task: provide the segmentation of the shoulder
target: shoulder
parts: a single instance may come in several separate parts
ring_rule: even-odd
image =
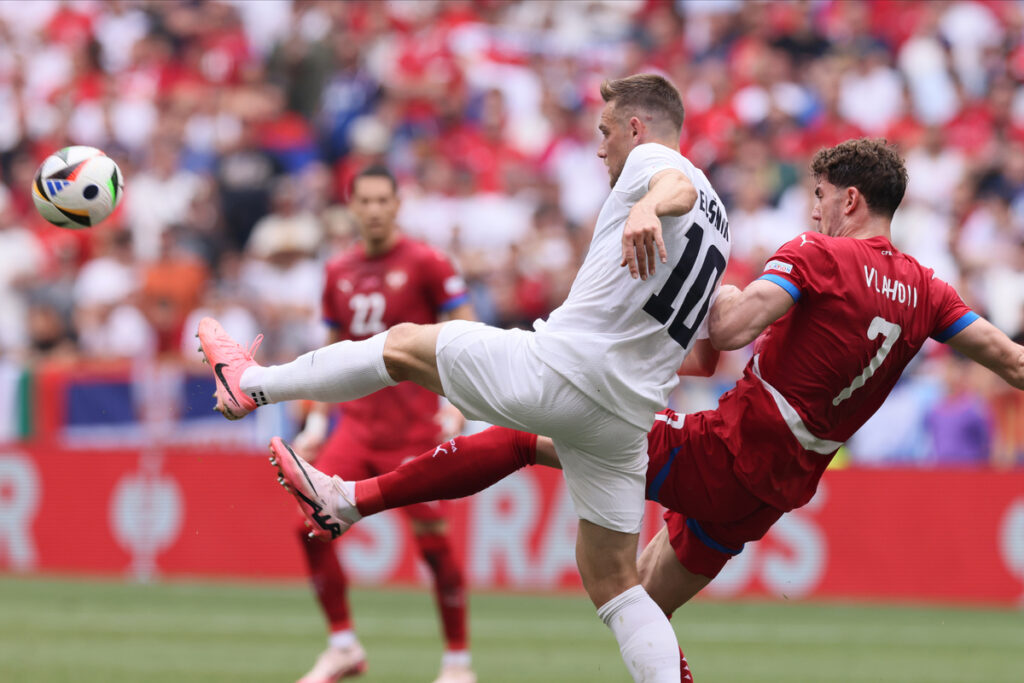
[[[648,184],[653,176],[665,169],[676,169],[690,177],[689,165],[678,151],[659,143],[644,143],[633,148],[627,157],[621,173],[613,188],[613,192],[635,200],[648,189]]]
[[[927,280],[936,279],[935,270],[922,264],[914,257],[905,253],[894,249],[894,255],[900,258],[906,268],[918,271]]]
[[[786,242],[777,250],[776,256],[788,255],[801,260],[816,260],[825,259],[830,261],[835,260],[835,254],[843,248],[841,240],[811,231],[805,231]]]
[[[631,169],[637,170],[657,168],[673,168],[685,171],[692,167],[678,151],[660,143],[644,143],[632,149],[627,157],[624,171]]]
[[[440,262],[449,263],[450,259],[445,253],[436,247],[426,242],[409,237],[403,236],[399,245],[396,249],[401,249],[404,256],[410,260],[414,260],[420,263],[429,264]]]
[[[632,149],[627,157],[623,170],[622,176],[640,174],[649,175],[666,168],[674,168],[685,172],[691,166],[678,151],[660,143],[643,143]]]
[[[325,271],[329,274],[341,272],[350,268],[356,263],[363,259],[363,254],[362,249],[358,246],[353,246],[334,254],[329,257],[324,265]]]
[[[651,142],[638,145],[630,152],[629,157],[639,159],[665,159],[680,162],[684,161],[685,157],[677,150],[660,143]]]

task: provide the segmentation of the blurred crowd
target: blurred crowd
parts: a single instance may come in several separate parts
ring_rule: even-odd
[[[647,0],[552,2],[471,1],[347,2],[296,0],[174,2],[1,0],[0,5],[0,326],[0,354],[21,363],[56,358],[196,358],[192,333],[200,316],[213,312],[241,339],[266,334],[260,357],[265,363],[292,357],[324,341],[319,306],[323,262],[357,238],[344,202],[352,175],[369,163],[385,162],[400,179],[402,229],[449,252],[467,278],[479,318],[499,326],[529,325],[564,299],[609,186],[606,170],[596,155],[600,81],[642,71],[662,72],[679,87],[687,110],[680,150],[706,171],[726,203],[735,244],[727,280],[748,283],[775,247],[810,226],[809,158],[817,149],[856,136],[884,136],[900,146],[911,174],[907,196],[894,222],[895,243],[957,287],[969,304],[1013,337],[1024,332],[1024,6],[1016,2]],[[1020,399],[936,344],[910,370],[880,414],[849,444],[849,459],[866,463],[1024,463],[1024,408]],[[69,143],[98,146],[119,163],[126,178],[125,199],[109,222],[77,233],[48,226],[34,213],[28,187],[43,157]],[[679,409],[706,408],[737,376],[747,354],[736,352],[710,382],[686,381],[675,397]]]

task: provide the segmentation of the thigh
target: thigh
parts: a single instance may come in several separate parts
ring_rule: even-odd
[[[588,434],[579,411],[592,411],[596,404],[540,360],[533,348],[533,332],[516,329],[504,330],[466,321],[451,321],[440,332],[437,347],[437,366],[445,395],[466,417],[510,428],[548,436],[574,437]]]
[[[530,432],[528,405],[540,392],[537,387],[539,367],[531,367],[526,344],[527,332],[520,330],[502,330],[474,322],[457,320],[446,323],[438,337],[436,351],[437,368],[444,394],[467,418]]]
[[[533,350],[532,333],[521,330],[500,330],[479,324],[456,321],[443,328],[438,340],[438,368],[446,395],[467,417],[552,438],[578,517],[604,528],[622,533],[637,533],[642,523],[645,476],[647,464],[645,432],[609,412],[541,361]]]
[[[577,517],[609,530],[626,533],[638,533],[643,521],[646,462],[646,441],[641,433],[629,438],[629,429],[624,429],[625,435],[613,435],[603,449],[582,448],[573,442],[557,438],[552,439]]]

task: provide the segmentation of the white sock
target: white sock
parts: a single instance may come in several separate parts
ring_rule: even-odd
[[[359,644],[357,638],[352,630],[346,629],[346,630],[331,632],[328,638],[328,644],[331,648],[344,650]]]
[[[679,649],[675,634],[667,617],[641,586],[637,585],[625,591],[598,608],[598,616],[612,631],[618,642],[623,659],[634,681],[648,683],[680,683]]]
[[[362,519],[362,514],[358,511],[355,494],[355,482],[342,480],[340,477],[335,476],[334,478],[342,490],[337,495],[334,501],[334,508],[333,512],[337,515],[351,522],[356,522]]]
[[[454,651],[450,650],[443,653],[441,663],[442,668],[450,666],[455,667],[469,668],[471,664],[471,657],[468,650],[464,650]]]
[[[363,397],[388,386],[398,384],[387,372],[383,357],[383,352],[387,331],[360,342],[343,341],[306,353],[290,363],[269,367],[253,366],[245,370],[240,380],[240,387],[245,393],[264,392],[268,404],[299,399],[307,399],[325,402],[341,402]]]

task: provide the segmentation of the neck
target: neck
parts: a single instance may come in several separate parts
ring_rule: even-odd
[[[391,250],[395,245],[399,239],[399,235],[396,231],[383,241],[376,241],[364,240],[363,244],[365,254],[369,256],[377,256],[385,253]]]
[[[891,219],[884,217],[869,214],[868,219],[861,221],[849,222],[843,225],[834,236],[839,237],[846,237],[860,239],[868,239],[881,236],[891,241]]]
[[[637,144],[655,143],[663,145],[678,152],[679,146],[680,133],[676,132],[673,136],[664,134],[659,135],[649,134],[641,136],[638,140]]]

